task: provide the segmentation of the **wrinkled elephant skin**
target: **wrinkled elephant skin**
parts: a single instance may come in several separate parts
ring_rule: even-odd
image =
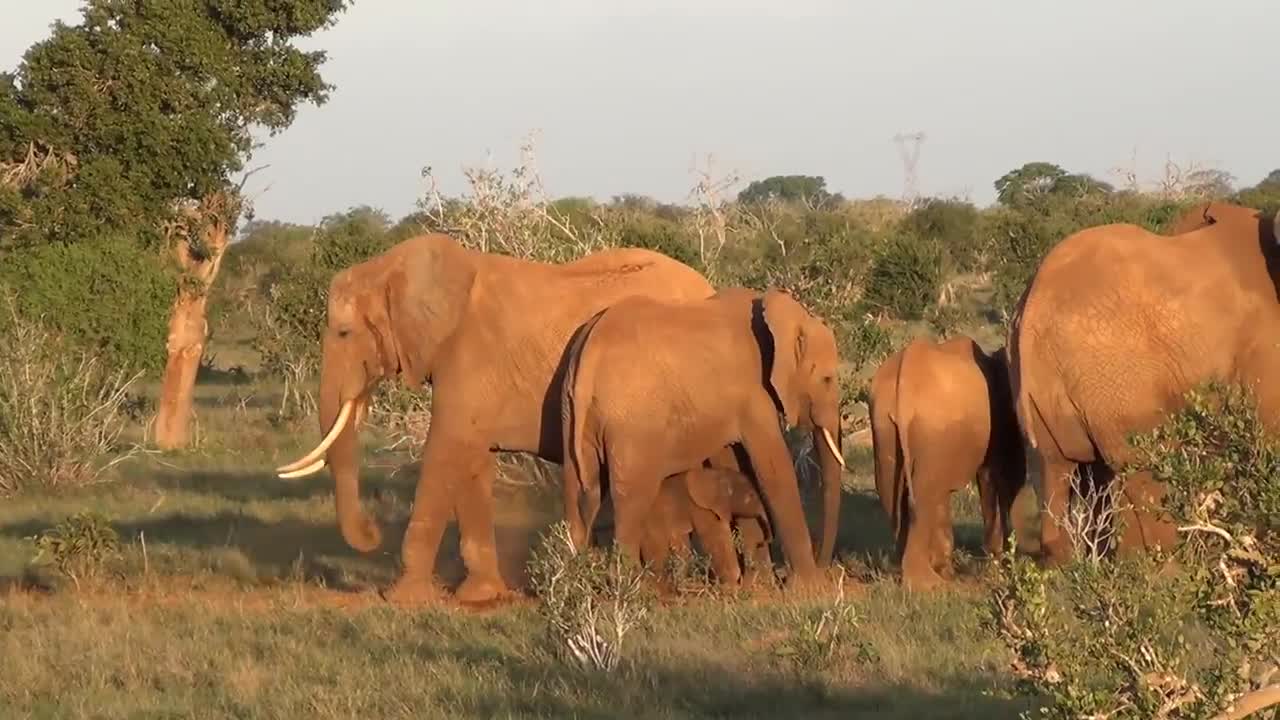
[[[1106,482],[1135,456],[1126,438],[1151,429],[1182,405],[1186,392],[1214,378],[1251,387],[1264,421],[1273,431],[1280,425],[1280,305],[1278,289],[1280,250],[1276,241],[1276,219],[1249,208],[1214,201],[1191,209],[1173,225],[1173,234],[1161,236],[1134,225],[1112,224],[1085,229],[1064,239],[1045,256],[1016,307],[1008,338],[1017,413],[1028,443],[1030,471],[1041,503],[1041,543],[1044,563],[1052,566],[1068,559],[1075,549],[1060,523],[1069,505],[1069,475],[1079,467],[1090,468],[1094,482]],[[1136,509],[1119,515],[1126,527],[1118,549],[1123,552],[1173,547],[1178,532],[1155,504],[1164,488],[1147,473],[1135,473],[1126,480],[1125,495]]]
[[[388,600],[410,603],[434,597],[434,562],[451,511],[458,519],[461,554],[468,574],[455,595],[462,602],[489,601],[508,592],[498,570],[493,507],[494,451],[527,452],[556,463],[562,456],[559,380],[565,348],[577,327],[605,307],[632,294],[676,300],[705,298],[715,291],[700,273],[659,253],[641,249],[609,249],[566,264],[542,263],[467,249],[445,234],[424,234],[402,242],[379,255],[336,273],[329,286],[319,394],[321,445],[306,456],[277,470],[285,477],[299,477],[329,466],[335,480],[338,524],[349,546],[368,553],[383,542],[378,525],[360,508],[358,430],[373,389],[383,380],[397,378],[413,389],[429,383],[432,390],[432,421],[425,440],[411,518],[401,546],[403,569],[396,583],[383,594]]]

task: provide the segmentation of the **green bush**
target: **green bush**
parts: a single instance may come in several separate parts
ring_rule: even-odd
[[[868,307],[888,312],[901,320],[921,320],[928,308],[936,302],[944,278],[944,255],[941,243],[936,239],[920,237],[905,233],[897,233],[880,249],[872,263],[866,286],[864,301]]]
[[[1158,428],[1132,438],[1137,459],[1121,472],[1149,471],[1169,488],[1162,505],[1181,532],[1169,566],[1159,554],[1111,560],[1081,557],[1056,572],[1039,570],[1031,560],[1008,556],[1001,561],[993,596],[994,626],[1017,657],[1013,667],[1021,677],[1024,691],[1047,701],[1041,717],[1209,718],[1252,692],[1251,700],[1263,700],[1262,688],[1274,687],[1280,634],[1280,489],[1280,442],[1266,431],[1253,398],[1243,390],[1212,382],[1189,393],[1186,405]]]
[[[391,227],[390,218],[382,211],[362,206],[341,213],[328,216],[321,222],[310,262],[317,268],[332,274],[368,259],[390,248],[394,243],[388,232]]]
[[[902,218],[900,225],[903,231],[909,235],[937,240],[956,269],[964,272],[977,270],[982,251],[978,233],[979,213],[976,207],[965,201],[931,198]]]
[[[105,517],[95,511],[83,511],[67,518],[33,538],[32,543],[35,552],[29,564],[35,568],[51,566],[70,579],[79,588],[79,579],[96,576],[110,561],[119,559],[121,547],[118,534]]]
[[[677,222],[637,212],[622,210],[601,216],[608,220],[613,220],[618,226],[617,240],[619,246],[644,248],[656,251],[675,259],[701,272],[706,272],[697,248],[683,233],[682,229]]]
[[[136,242],[122,237],[66,245],[50,243],[8,251],[0,265],[0,287],[6,287],[16,295],[18,314],[29,318],[39,317],[73,343],[103,354],[106,362],[156,373],[164,367],[168,317],[177,291],[176,277],[157,254],[140,249]],[[0,311],[0,333],[6,332],[5,324],[12,318]]]

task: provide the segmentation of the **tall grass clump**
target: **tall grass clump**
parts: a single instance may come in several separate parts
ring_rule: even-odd
[[[106,470],[134,452],[122,449],[121,436],[129,421],[129,390],[143,373],[129,374],[125,369],[112,368],[96,354],[71,343],[64,336],[48,329],[42,322],[20,315],[11,296],[5,298],[6,332],[0,347],[0,494],[9,495],[34,489],[57,490],[88,485],[100,480]]]

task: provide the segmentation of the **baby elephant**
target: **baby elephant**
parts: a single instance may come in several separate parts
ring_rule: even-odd
[[[696,531],[703,547],[710,555],[718,582],[729,585],[752,585],[759,570],[771,568],[772,561],[769,550],[772,534],[764,504],[750,478],[737,470],[716,467],[692,470],[672,475],[664,480],[641,549],[643,560],[659,568],[672,550],[684,557],[690,556],[690,533]],[[739,559],[733,543],[731,525],[737,525],[745,568],[740,568]]]
[[[993,558],[1002,555],[1012,504],[1025,480],[1025,463],[1022,443],[1010,390],[1005,349],[987,355],[970,337],[959,336],[938,344],[920,337],[884,361],[872,379],[869,401],[877,492],[888,515],[901,561],[904,587],[925,589],[953,576],[951,561],[953,542],[951,494],[977,479],[983,516],[985,549]]]

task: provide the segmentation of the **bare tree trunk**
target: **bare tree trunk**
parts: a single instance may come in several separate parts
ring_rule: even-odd
[[[206,295],[197,295],[183,286],[179,291],[170,315],[167,345],[167,358],[155,427],[156,444],[162,449],[173,449],[186,446],[190,441],[190,428],[194,398],[194,387],[207,336]]]
[[[216,277],[229,240],[231,199],[221,192],[204,200],[180,222],[169,228],[182,276],[177,295],[171,311],[166,347],[167,357],[155,426],[155,442],[160,449],[174,449],[187,446],[192,438],[190,429],[194,400],[194,387],[208,332],[207,313],[208,292]],[[197,252],[190,240],[193,235],[204,239]]]

